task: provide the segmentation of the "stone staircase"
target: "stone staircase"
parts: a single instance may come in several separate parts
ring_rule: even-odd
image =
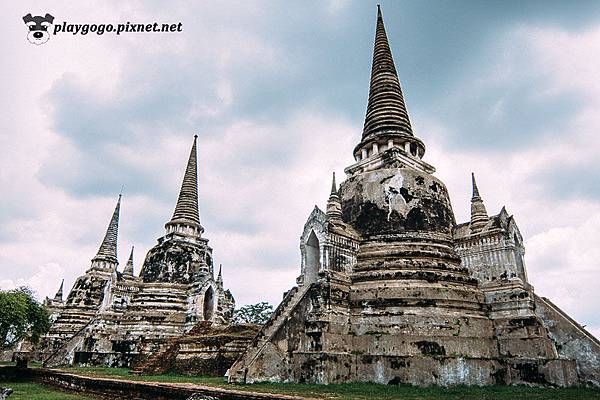
[[[133,364],[130,374],[141,375],[153,375],[171,372],[189,375],[223,376],[236,359],[244,352],[259,331],[260,326],[251,324],[231,325],[214,325],[208,321],[201,321],[185,334],[181,336],[163,339],[154,342],[152,353],[148,350],[142,352],[150,355],[145,359]]]
[[[250,345],[230,369],[228,379],[230,383],[245,383],[245,369],[253,364],[266,346],[287,320],[290,314],[302,300],[308,292],[312,285],[305,285],[292,288],[286,295],[283,300],[273,313],[267,322]]]
[[[548,299],[549,298],[539,296],[535,296],[536,301],[542,304],[546,307],[563,317],[579,334],[590,342],[594,344],[596,351],[600,351],[600,341],[577,322],[574,320],[561,309]]]
[[[169,371],[175,362],[179,349],[180,344],[178,343],[179,338],[172,338],[167,341],[165,350],[159,350],[151,354],[146,360],[135,365],[133,367],[128,373],[132,375],[159,375]]]
[[[57,350],[50,355],[43,363],[43,367],[50,368],[73,364],[74,350],[79,346],[83,344],[87,332],[92,329],[93,326],[97,319],[92,319],[86,324]]]
[[[584,385],[600,387],[600,341],[589,332],[585,328],[570,317],[562,310],[548,299],[535,295],[536,313],[543,321],[548,330],[550,336],[555,343],[559,359],[568,360],[575,360],[579,382]]]

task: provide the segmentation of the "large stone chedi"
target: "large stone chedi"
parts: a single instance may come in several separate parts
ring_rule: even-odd
[[[600,348],[599,342],[547,300],[535,296],[525,274],[522,239],[515,222],[504,209],[496,216],[488,217],[478,192],[474,194],[472,221],[457,226],[445,184],[432,175],[436,169],[423,161],[426,146],[413,133],[379,9],[377,23],[369,97],[362,139],[353,152],[355,163],[346,169],[347,179],[338,189],[334,180],[325,213],[315,207],[304,227],[300,242],[302,261],[298,286],[291,289],[252,344],[230,369],[230,382],[278,381],[332,383],[355,381],[370,381],[383,383],[492,385],[520,383],[565,386],[599,382]]]
[[[65,302],[62,302],[62,291],[47,303],[51,309],[54,321],[49,332],[42,340],[39,350],[46,366],[70,364],[104,364],[114,366],[128,366],[158,349],[164,339],[181,336],[200,321],[209,321],[215,324],[224,324],[231,320],[235,302],[229,290],[225,290],[220,268],[216,279],[211,246],[202,235],[204,230],[200,223],[198,205],[196,137],[189,157],[180,192],[173,216],[165,226],[166,233],[148,253],[138,276],[134,274],[133,248],[123,272],[118,270],[117,243],[121,196],[118,201],[102,244],[89,269],[77,279]]]

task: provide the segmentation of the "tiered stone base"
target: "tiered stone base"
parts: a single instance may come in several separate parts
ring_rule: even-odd
[[[475,312],[465,319],[465,313],[440,313],[444,308],[419,308],[412,303],[409,310],[406,303],[397,302],[395,307],[405,307],[403,321],[397,311],[395,325],[377,324],[377,318],[348,312],[354,293],[350,294],[352,285],[329,281],[314,284],[307,290],[298,290],[303,298],[293,302],[294,306],[281,311],[269,325],[273,330],[264,329],[246,352],[230,369],[230,382],[251,383],[267,381],[329,384],[351,382],[375,382],[385,384],[442,385],[484,385],[517,384],[563,387],[579,384],[575,361],[547,357],[503,356],[498,353],[498,338],[494,336],[494,326],[491,320]],[[375,308],[365,305],[365,310],[372,312]]]
[[[291,360],[290,370],[294,373],[289,377],[290,381],[306,383],[324,383],[328,384],[352,382],[374,382],[384,384],[410,384],[420,386],[437,385],[441,386],[458,385],[500,385],[521,384],[537,386],[552,386],[563,387],[576,385],[578,382],[574,360],[474,359],[457,357],[397,356],[312,353],[295,353]]]

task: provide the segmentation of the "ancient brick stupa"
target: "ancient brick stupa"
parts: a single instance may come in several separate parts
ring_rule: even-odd
[[[333,383],[363,381],[384,383],[489,385],[518,383],[563,386],[586,384],[598,385],[600,381],[600,343],[548,300],[535,295],[525,273],[523,242],[515,221],[504,209],[496,216],[488,216],[473,177],[472,220],[457,226],[445,184],[433,175],[435,168],[424,161],[425,145],[413,132],[386,34],[381,13],[378,9],[369,97],[362,138],[353,151],[355,163],[346,168],[347,179],[337,188],[334,182],[325,213],[315,206],[301,234],[301,275],[252,344],[230,369],[229,380],[235,382],[256,382],[263,381]]]
[[[97,364],[113,366],[128,366],[159,350],[165,339],[181,337],[200,321],[209,321],[216,325],[230,323],[235,303],[229,290],[224,289],[221,269],[215,279],[212,250],[203,234],[204,230],[200,223],[198,204],[196,136],[188,160],[180,192],[172,218],[165,225],[165,234],[148,253],[138,276],[134,274],[133,248],[122,272],[118,270],[117,245],[121,200],[120,196],[101,245],[88,270],[77,279],[66,300],[62,302],[62,285],[54,299],[45,301],[51,310],[53,322],[49,332],[42,339],[36,350],[37,356],[48,366],[76,364]]]

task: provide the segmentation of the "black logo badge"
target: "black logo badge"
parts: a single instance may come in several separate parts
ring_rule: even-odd
[[[49,40],[50,36],[48,32],[48,27],[53,24],[54,17],[48,13],[44,17],[40,16],[33,16],[29,13],[23,17],[23,21],[27,26],[29,30],[27,37],[28,41],[33,44],[40,45],[45,43]]]

